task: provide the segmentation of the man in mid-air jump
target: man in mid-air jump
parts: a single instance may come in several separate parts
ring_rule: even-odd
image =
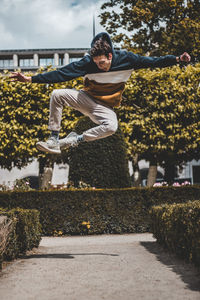
[[[189,62],[191,58],[189,54],[185,52],[178,57],[173,55],[169,55],[158,57],[149,57],[141,56],[125,50],[114,50],[111,39],[107,33],[103,32],[94,37],[89,55],[86,55],[77,62],[73,62],[54,71],[48,72],[30,77],[24,75],[18,72],[13,72],[11,78],[15,81],[38,83],[55,83],[68,81],[84,75],[84,87],[82,90],[68,89],[60,89],[54,90],[51,96],[50,103],[49,129],[51,132],[49,139],[46,141],[41,141],[36,144],[37,149],[46,152],[60,154],[61,150],[72,146],[76,146],[83,141],[87,142],[99,139],[104,138],[115,133],[118,127],[117,117],[113,109],[115,106],[119,106],[122,99],[122,94],[124,90],[126,82],[134,70],[142,68],[151,68],[172,66],[180,62]],[[59,134],[62,116],[62,111],[64,106],[69,106],[79,111],[90,118],[97,126],[85,131],[80,136],[73,131],[63,139],[59,140]]]

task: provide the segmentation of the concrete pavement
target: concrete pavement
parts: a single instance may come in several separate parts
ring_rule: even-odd
[[[39,248],[25,256],[7,265],[0,274],[0,300],[6,300],[99,300],[103,299],[108,300],[194,300],[200,300],[200,274],[192,265],[185,263],[162,249],[156,242],[150,233],[143,234],[108,235],[65,237],[43,237]]]

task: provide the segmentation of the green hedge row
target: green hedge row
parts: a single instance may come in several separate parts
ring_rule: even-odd
[[[88,234],[148,232],[150,229],[150,220],[149,211],[152,206],[164,203],[181,203],[193,200],[200,199],[200,186],[191,186],[189,187],[132,188],[116,189],[61,190],[57,191],[39,191],[17,192],[0,192],[0,206],[9,208],[20,207],[26,209],[37,209],[40,213],[40,221],[42,225],[43,235],[65,234],[70,235]]]
[[[152,208],[150,212],[152,223],[152,231],[158,242],[163,245],[169,250],[177,254],[181,257],[193,262],[196,266],[200,267],[200,199],[195,201],[190,201],[187,203],[166,205],[156,206]]]
[[[7,222],[11,221],[10,229],[6,238],[6,247],[0,247],[1,251],[0,256],[1,265],[3,260],[11,260],[17,257],[21,254],[23,254],[35,247],[38,247],[41,239],[41,225],[39,219],[39,213],[37,210],[23,209],[18,208],[9,210],[4,209],[0,207],[0,216],[7,216]],[[3,236],[3,229],[2,231],[1,231]],[[6,223],[5,226],[6,228]],[[2,238],[1,241],[2,243]]]

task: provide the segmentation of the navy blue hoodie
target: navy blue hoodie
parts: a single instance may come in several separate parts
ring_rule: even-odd
[[[95,36],[91,44],[91,48],[96,41],[100,38],[108,42],[112,49],[112,62],[109,71],[105,72],[99,69],[90,55],[86,55],[77,62],[73,62],[54,71],[36,75],[32,77],[32,83],[55,83],[67,81],[83,76],[84,78],[84,91],[94,98],[103,102],[112,107],[119,106],[121,101],[126,82],[134,70],[142,68],[148,68],[165,67],[174,65],[177,63],[175,55],[169,55],[158,57],[151,57],[141,56],[125,50],[114,50],[110,37],[107,33],[103,32]]]

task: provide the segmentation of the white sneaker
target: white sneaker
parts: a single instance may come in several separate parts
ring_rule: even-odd
[[[78,139],[77,141],[78,134],[74,132],[72,132],[69,134],[64,138],[59,140],[60,148],[61,150],[71,147],[76,147],[78,144]]]
[[[41,151],[50,153],[59,154],[61,153],[59,142],[55,137],[51,137],[45,142],[41,141],[36,143],[36,148]]]

